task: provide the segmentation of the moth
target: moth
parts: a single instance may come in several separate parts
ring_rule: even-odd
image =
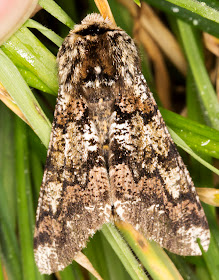
[[[85,246],[88,239],[104,224],[118,218],[132,225],[149,239],[156,241],[163,247],[172,252],[181,255],[200,255],[201,251],[197,242],[198,237],[204,250],[208,250],[210,235],[207,221],[191,178],[172,140],[154,99],[141,72],[139,56],[133,40],[121,29],[97,14],[90,14],[72,30],[64,41],[58,53],[59,90],[45,169],[40,194],[36,218],[34,241],[35,259],[41,273],[47,274],[64,269]]]

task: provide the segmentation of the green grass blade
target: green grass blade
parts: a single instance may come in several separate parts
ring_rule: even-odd
[[[0,50],[0,65],[1,63],[0,72],[0,81],[14,100],[24,115],[31,125],[31,126],[35,132],[46,146],[48,145],[50,135],[51,125],[47,118],[41,109],[30,89],[25,82],[17,69],[10,59],[6,56],[2,50]]]
[[[5,209],[5,213],[10,219],[10,223],[13,229],[15,229],[16,223],[16,196],[15,192],[16,186],[15,176],[14,144],[14,114],[10,111],[7,108],[3,103],[0,103],[0,144],[1,142],[0,149],[0,181],[1,179],[0,187],[1,191],[4,187],[5,194],[3,203],[7,204],[7,212]]]
[[[6,272],[9,278],[13,280],[16,279],[20,280],[22,279],[20,263],[20,257],[18,243],[15,232],[16,204],[16,193],[14,159],[14,118],[13,113],[9,111],[3,103],[0,103],[0,144],[1,142],[0,151],[0,253],[2,264],[4,264]]]
[[[173,16],[178,19],[181,19],[186,22],[201,30],[213,34],[211,35],[219,36],[219,31],[218,24],[193,12],[191,11],[176,5],[165,0],[144,0],[144,1],[157,8]]]
[[[195,153],[192,150],[171,128],[168,127],[169,133],[170,131],[171,136],[176,144],[176,145],[180,147],[198,161],[210,170],[214,172],[215,174],[219,175],[219,170],[201,158]]]
[[[164,279],[173,280],[182,280],[181,276],[172,262],[162,248],[156,243],[152,241],[147,240],[135,230],[127,224],[119,221],[116,225],[122,233],[124,237],[138,258],[154,280],[166,280]]]
[[[206,1],[188,0],[165,0],[171,3],[179,6],[191,11],[192,12],[200,15],[201,16],[217,23],[219,23],[219,11],[216,9],[207,5],[205,2]]]
[[[193,270],[186,261],[184,257],[173,254],[174,253],[167,252],[167,253],[174,263],[178,270],[181,275],[182,275],[183,279],[192,280],[201,280],[197,278],[194,271]]]
[[[29,19],[25,22],[24,26],[28,27],[29,28],[34,28],[38,30],[39,31],[50,40],[59,47],[60,47],[63,41],[63,38],[59,36],[53,31],[45,27],[41,24],[31,19]]]
[[[15,233],[12,228],[10,224],[10,220],[4,218],[4,213],[8,210],[4,205],[4,192],[1,191],[0,206],[0,224],[1,222],[0,231],[0,255],[4,265],[6,269],[7,274],[10,280],[22,280],[21,268],[20,259],[19,249]]]
[[[123,239],[113,224],[106,224],[102,227],[102,231],[104,235],[110,244],[128,272],[132,279],[136,280],[141,279],[148,280],[148,278],[142,269],[132,253]]]
[[[207,252],[202,252],[204,261],[208,270],[210,277],[211,280],[216,280],[218,279],[219,271],[218,261],[219,257],[219,228],[217,223],[217,219],[215,209],[216,211],[215,207],[210,206],[204,204],[203,207],[208,220],[209,227],[211,232],[211,240],[209,248]]]
[[[95,234],[90,240],[87,245],[87,246],[83,251],[86,255],[94,267],[98,272],[104,280],[117,279],[123,280],[127,280],[131,279],[129,275],[122,264],[120,260],[110,245],[101,231],[99,231],[95,233]],[[96,279],[94,276],[89,273],[90,279]]]
[[[27,151],[26,124],[18,118],[16,118],[15,132],[16,146],[16,171],[17,193],[17,202],[18,224],[19,237],[21,248],[21,258],[23,275],[23,279],[32,279],[32,280],[36,279],[35,264],[33,253],[33,241],[32,237],[33,229],[33,220],[32,216],[33,208],[31,207],[29,202],[31,194],[30,185],[27,180],[29,169],[28,164]]]
[[[76,269],[74,272],[74,267],[71,265],[70,265],[64,269],[65,270],[58,272],[60,273],[56,273],[60,275],[60,280],[80,280],[84,279],[83,274],[78,271],[80,273],[77,273]]]
[[[104,280],[110,279],[109,278],[108,270],[107,268],[105,259],[104,254],[104,250],[101,238],[101,232],[96,232],[96,233],[89,241],[86,248],[83,251],[83,252],[87,257],[92,264],[94,268]],[[89,278],[92,279],[96,279],[90,272],[89,274]]]
[[[111,279],[115,279],[117,278],[121,280],[127,280],[131,279],[131,278],[128,273],[125,269],[118,257],[115,253],[114,251],[105,237],[101,231],[101,238],[103,246],[105,259],[107,264],[109,276],[109,280]]]
[[[39,5],[43,8],[49,13],[52,15],[64,24],[68,26],[69,28],[73,28],[74,24],[74,23],[68,15],[62,10],[58,4],[51,0],[39,0]]]
[[[163,108],[159,108],[164,119],[167,125],[173,129],[177,133],[179,137],[183,139],[191,149],[193,149],[198,152],[200,152],[208,156],[219,158],[219,131],[216,130],[205,125],[200,124],[197,122],[181,116],[177,114],[167,110]],[[194,111],[194,105],[193,108]]]
[[[178,24],[186,54],[195,80],[199,95],[199,97],[205,109],[204,113],[206,118],[207,118],[213,128],[219,130],[219,106],[217,98],[214,90],[208,75],[206,68],[204,64],[203,57],[200,50],[201,50],[200,43],[197,39],[194,29],[188,24],[178,19]]]
[[[218,262],[216,261],[219,257],[219,248],[215,237],[219,236],[218,226],[216,226],[215,208],[204,204],[204,210],[206,214],[208,220],[209,226],[211,233],[211,240],[208,252],[203,252],[202,265],[197,265],[197,274],[200,279],[215,279],[219,273],[217,265]],[[197,91],[194,80],[193,75],[189,69],[187,77],[187,101],[188,117],[198,121],[202,123],[204,119],[202,115],[202,108],[197,100]],[[195,184],[196,186],[213,187],[213,179],[212,172],[205,168],[192,158],[191,159],[191,169]],[[202,153],[199,155],[207,161],[211,163],[212,162],[211,157],[205,155]],[[217,133],[215,136],[217,137]]]
[[[58,87],[57,71],[56,62],[56,57],[38,40],[28,28],[22,27],[3,45],[1,47],[2,49],[16,65],[22,68],[31,72],[43,83],[50,89],[54,95],[57,95]]]

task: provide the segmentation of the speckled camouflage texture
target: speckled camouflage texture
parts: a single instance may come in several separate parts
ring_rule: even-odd
[[[85,245],[89,237],[105,223],[112,221],[116,217],[131,224],[149,239],[153,239],[166,249],[181,255],[201,255],[200,249],[196,241],[199,237],[204,250],[209,249],[209,231],[207,221],[189,174],[177,151],[151,93],[140,70],[138,53],[132,39],[122,30],[96,14],[91,14],[72,30],[65,40],[58,53],[59,73],[59,91],[47,159],[38,206],[34,242],[35,258],[40,271],[48,274],[65,268]]]

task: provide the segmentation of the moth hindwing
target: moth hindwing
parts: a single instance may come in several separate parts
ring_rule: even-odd
[[[196,241],[198,237],[205,251],[209,247],[209,231],[207,221],[189,174],[169,134],[152,95],[141,72],[137,50],[133,40],[122,30],[96,14],[90,14],[69,33],[58,53],[59,75],[59,89],[48,153],[38,206],[34,242],[35,258],[40,271],[48,274],[65,268],[85,245],[89,237],[105,223],[113,221],[114,215],[131,224],[149,239],[153,239],[163,247],[177,254],[184,255],[200,255],[201,251]]]

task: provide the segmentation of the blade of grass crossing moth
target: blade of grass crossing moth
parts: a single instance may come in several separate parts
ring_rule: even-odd
[[[192,27],[188,24],[179,20],[177,20],[184,47],[188,60],[190,66],[195,80],[199,95],[199,97],[205,109],[204,114],[211,126],[219,131],[219,106],[217,98],[206,69],[203,61],[203,57],[201,53],[200,40],[197,39],[197,35]]]
[[[120,221],[116,223],[116,225],[122,233],[124,237],[138,258],[150,274],[153,279],[160,280],[164,279],[175,280],[182,280],[182,278],[172,262],[160,246],[154,242],[148,240],[131,226],[128,224]]]
[[[122,264],[120,260],[116,254],[103,234],[100,231],[101,235],[101,238],[103,246],[104,254],[108,270],[109,275],[109,279],[114,279],[127,280],[131,279],[128,273]]]
[[[17,69],[10,59],[6,56],[2,50],[0,50],[0,63],[2,67],[0,67],[0,80],[3,85],[14,100],[28,121],[35,132],[44,144],[48,145],[49,141],[51,126],[47,118],[41,109],[39,105],[31,91],[25,82]]]
[[[104,253],[103,245],[101,239],[101,234],[100,232],[96,232],[96,233],[87,245],[86,249],[83,250],[83,251],[90,261],[94,267],[104,279],[108,279],[109,278],[105,260]],[[91,274],[90,277],[91,279],[95,279]]]
[[[148,279],[148,278],[137,261],[129,248],[113,224],[106,224],[102,227],[102,231],[104,235],[110,244],[128,272],[132,279]]]
[[[93,237],[90,241],[87,246],[83,251],[89,259],[93,265],[96,270],[100,273],[104,280],[111,279],[118,279],[122,280],[129,279],[129,276],[127,272],[115,253],[112,249],[101,231],[98,231]],[[90,279],[95,279],[91,274],[90,275]]]

